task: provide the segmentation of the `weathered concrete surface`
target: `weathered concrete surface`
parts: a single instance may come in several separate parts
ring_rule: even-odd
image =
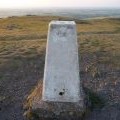
[[[51,101],[47,102],[42,100],[41,97],[42,99],[42,88],[43,84],[41,80],[36,88],[29,97],[27,101],[27,102],[26,106],[24,106],[27,110],[24,115],[27,117],[25,118],[29,118],[29,116],[31,116],[33,120],[37,120],[38,119],[39,120],[43,119],[41,120],[82,120],[84,114],[86,109],[84,102],[84,101],[80,100],[82,101],[76,102],[55,102]],[[37,119],[35,118],[37,117]]]
[[[61,120],[80,120],[86,109],[84,101],[84,96],[80,83],[79,71],[78,56],[77,38],[76,31],[76,26],[75,22],[71,21],[52,21],[49,25],[48,37],[46,55],[43,84],[40,82],[36,88],[29,97],[27,102],[29,107],[30,108],[26,114],[26,116],[29,115],[29,111],[40,119],[48,120],[52,119]]]
[[[77,38],[76,29],[76,25],[74,21],[52,21],[49,25],[48,37],[46,54],[45,67],[44,73],[43,88],[42,100],[44,101],[69,102],[77,102],[83,99],[81,95],[80,80],[79,73],[78,54]]]

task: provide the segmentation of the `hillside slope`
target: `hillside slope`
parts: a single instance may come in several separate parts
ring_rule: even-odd
[[[0,120],[23,120],[23,110],[22,106],[24,101],[27,97],[34,89],[41,79],[42,82],[44,65],[46,44],[48,24],[51,20],[71,20],[70,18],[54,17],[25,16],[23,17],[13,17],[2,19],[0,19]],[[81,80],[85,89],[87,89],[87,94],[91,93],[89,96],[92,102],[92,110],[94,110],[87,115],[84,119],[91,120],[107,120],[105,119],[113,120],[113,118],[119,120],[120,106],[119,104],[120,100],[120,81],[119,83],[120,75],[120,19],[110,18],[112,19],[80,20],[75,20],[77,24],[78,40],[79,47],[80,65]],[[101,101],[104,101],[104,105],[103,105]]]

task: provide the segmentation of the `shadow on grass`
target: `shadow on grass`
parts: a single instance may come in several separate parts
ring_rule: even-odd
[[[100,96],[96,95],[98,94],[96,93],[91,90],[87,88],[84,88],[85,93],[87,97],[87,106],[92,110],[98,108],[103,108],[105,105],[105,100],[103,100]]]

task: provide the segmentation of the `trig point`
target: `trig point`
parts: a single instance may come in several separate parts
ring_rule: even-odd
[[[80,80],[79,71],[78,49],[77,40],[76,25],[74,21],[51,21],[49,25],[48,35],[46,51],[45,64],[43,83],[43,84],[38,85],[38,86],[32,99],[33,99],[32,104],[32,110],[41,118],[57,118],[67,120],[67,119],[72,120],[76,120],[77,117],[80,120],[80,118],[85,109],[84,101],[84,97]]]
[[[46,55],[45,66],[43,84],[43,92],[42,97],[43,101],[65,102],[77,102],[81,99],[80,86],[79,68],[78,59],[78,51],[77,40],[76,29],[76,25],[74,21],[52,21],[49,25],[48,37]]]

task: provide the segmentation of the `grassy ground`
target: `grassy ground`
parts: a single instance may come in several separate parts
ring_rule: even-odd
[[[27,16],[22,17],[12,17],[8,18],[0,19],[0,120],[7,120],[5,119],[14,120],[12,119],[19,120],[23,120],[22,116],[23,112],[22,107],[21,107],[24,100],[27,96],[34,88],[37,84],[39,80],[42,80],[43,74],[44,63],[46,43],[47,36],[48,24],[51,20],[61,20],[67,18],[55,17],[49,17]],[[120,94],[119,92],[120,88],[120,84],[119,80],[120,76],[120,19],[109,19],[105,19],[93,20],[75,20],[77,24],[78,40],[79,45],[80,65],[81,80],[83,84],[83,86],[96,94],[104,100],[106,105],[109,105],[120,102]]]

